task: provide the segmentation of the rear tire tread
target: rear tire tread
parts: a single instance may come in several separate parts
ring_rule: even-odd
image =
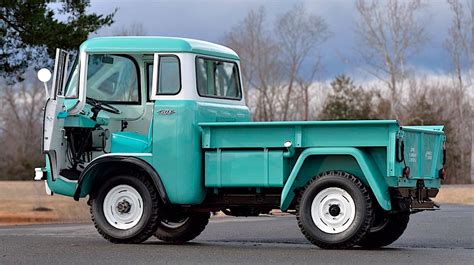
[[[185,223],[184,226],[186,226],[184,231],[181,231],[173,233],[170,228],[161,227],[160,221],[157,230],[154,235],[157,238],[162,241],[174,244],[182,244],[192,240],[199,236],[202,233],[209,222],[210,214],[208,213],[206,214],[201,214],[191,215],[188,220],[189,223]]]
[[[409,214],[405,213],[396,215],[390,216],[392,219],[388,221],[387,227],[382,228],[382,230],[371,233],[370,232],[357,244],[362,247],[370,249],[380,248],[391,244],[400,238],[406,229],[408,225],[409,221]]]
[[[373,211],[372,202],[371,198],[370,193],[365,186],[359,179],[352,175],[346,172],[338,171],[328,171],[313,177],[300,191],[297,197],[296,210],[296,216],[299,228],[303,234],[312,244],[316,245],[321,248],[326,249],[345,249],[350,248],[357,244],[360,240],[361,241],[371,228],[373,220]],[[346,178],[355,184],[359,189],[363,195],[366,202],[366,215],[363,220],[362,227],[355,236],[354,236],[349,240],[341,243],[335,244],[329,244],[318,240],[312,237],[308,231],[304,227],[300,214],[300,210],[301,199],[304,193],[309,186],[316,181],[324,177],[329,176],[333,176],[335,175]]]

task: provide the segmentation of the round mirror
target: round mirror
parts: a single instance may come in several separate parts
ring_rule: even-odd
[[[51,78],[52,75],[49,69],[45,68],[41,68],[37,73],[37,76],[40,81],[44,83],[48,82]]]

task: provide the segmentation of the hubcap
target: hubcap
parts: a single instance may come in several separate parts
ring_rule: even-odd
[[[348,229],[354,221],[355,215],[355,204],[350,194],[341,188],[331,187],[322,190],[316,195],[311,205],[311,215],[314,223],[322,232],[333,234],[342,232]]]
[[[131,208],[131,204],[126,200],[122,200],[124,201],[118,203],[117,207],[117,211],[122,214],[127,213],[129,213]]]
[[[329,212],[331,216],[335,217],[339,215],[340,214],[340,210],[339,205],[334,205],[336,204],[332,205],[329,208]]]
[[[143,201],[141,196],[136,189],[128,185],[118,185],[110,190],[105,197],[103,204],[103,211],[106,219],[109,224],[118,229],[125,230],[133,227],[141,220],[143,213]]]

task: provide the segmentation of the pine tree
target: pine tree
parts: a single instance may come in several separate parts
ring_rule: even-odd
[[[325,101],[322,113],[320,118],[330,120],[354,120],[371,119],[373,118],[372,111],[372,98],[374,93],[372,91],[366,90],[359,86],[354,85],[353,81],[348,77],[344,75],[339,75],[331,83],[332,90]]]
[[[114,13],[106,15],[86,14],[86,9],[89,5],[89,1],[74,0],[64,2],[61,8],[52,10],[46,1],[3,0],[0,9],[0,77],[5,78],[11,84],[22,81],[25,70],[32,66],[37,68],[51,62],[50,58],[54,58],[55,48],[62,48],[68,50],[75,50],[92,33],[104,26],[112,25]],[[59,14],[61,20],[57,19]]]

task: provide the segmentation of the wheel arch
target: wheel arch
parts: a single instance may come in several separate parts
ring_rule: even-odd
[[[97,181],[112,177],[114,174],[123,170],[127,170],[134,169],[143,172],[145,176],[151,179],[158,192],[162,202],[166,204],[169,203],[165,188],[158,173],[156,171],[149,163],[137,157],[120,155],[108,155],[106,156],[100,157],[94,160],[84,169],[79,177],[77,186],[74,195],[76,202],[79,198],[84,197],[94,191],[96,187]]]
[[[283,211],[287,210],[295,199],[296,191],[303,186],[314,176],[327,171],[344,171],[358,177],[370,189],[380,206],[387,211],[391,210],[391,201],[388,186],[376,164],[370,156],[360,149],[352,147],[329,147],[327,148],[309,148],[303,151],[299,156],[284,186],[281,196],[281,202],[280,207]]]

